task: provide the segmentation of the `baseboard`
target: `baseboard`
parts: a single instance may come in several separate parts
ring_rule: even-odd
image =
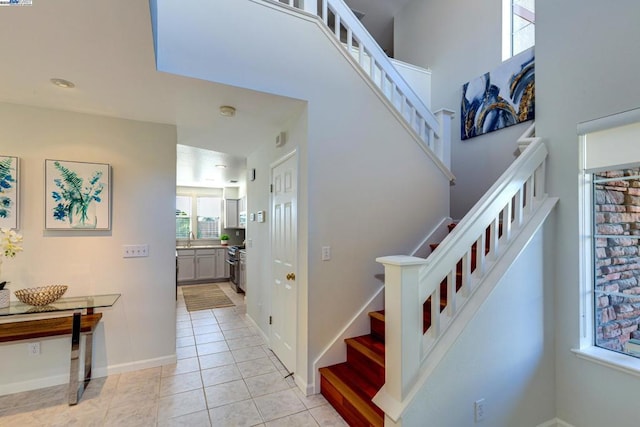
[[[320,393],[320,379],[319,368],[343,362],[346,360],[346,346],[344,343],[344,339],[369,333],[370,331],[370,322],[368,312],[380,310],[384,308],[384,286],[382,286],[363,306],[356,314],[325,348],[314,362],[312,367],[313,377],[313,383],[308,385],[307,395]]]
[[[259,331],[259,333],[267,345],[268,346],[270,347],[270,340],[267,334],[262,330],[251,316],[247,313],[246,312],[245,316],[248,321]]]
[[[98,378],[128,372],[156,367],[164,365],[176,363],[178,357],[174,354],[169,356],[121,364],[92,369],[92,378]],[[61,375],[58,375],[26,381],[7,384],[0,384],[0,396],[10,394],[50,387],[69,383],[69,373]]]
[[[538,427],[575,427],[557,418],[554,419],[546,422],[537,426]]]

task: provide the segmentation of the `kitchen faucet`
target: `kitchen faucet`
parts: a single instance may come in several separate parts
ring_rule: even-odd
[[[195,237],[193,232],[191,231],[190,230],[188,238],[187,247],[191,247],[191,240],[194,239],[195,241]]]

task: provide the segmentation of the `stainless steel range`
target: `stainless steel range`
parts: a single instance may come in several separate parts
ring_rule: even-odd
[[[231,246],[228,248],[226,261],[229,265],[230,273],[230,278],[231,286],[235,291],[239,293],[243,291],[240,286],[240,255],[239,250],[245,248],[244,244],[243,246]]]

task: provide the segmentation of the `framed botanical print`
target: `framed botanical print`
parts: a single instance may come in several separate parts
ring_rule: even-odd
[[[111,224],[111,207],[110,168],[109,164],[54,160],[47,159],[45,163],[45,230],[110,230]]]
[[[0,228],[14,229],[18,228],[19,208],[19,160],[17,157],[5,156],[0,155]]]

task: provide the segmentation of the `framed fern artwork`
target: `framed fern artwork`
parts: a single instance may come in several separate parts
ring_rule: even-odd
[[[56,160],[46,159],[45,164],[45,230],[110,230],[111,222],[110,165],[106,164]]]
[[[19,160],[17,157],[5,156],[0,156],[0,228],[14,229],[18,228],[19,208]]]

